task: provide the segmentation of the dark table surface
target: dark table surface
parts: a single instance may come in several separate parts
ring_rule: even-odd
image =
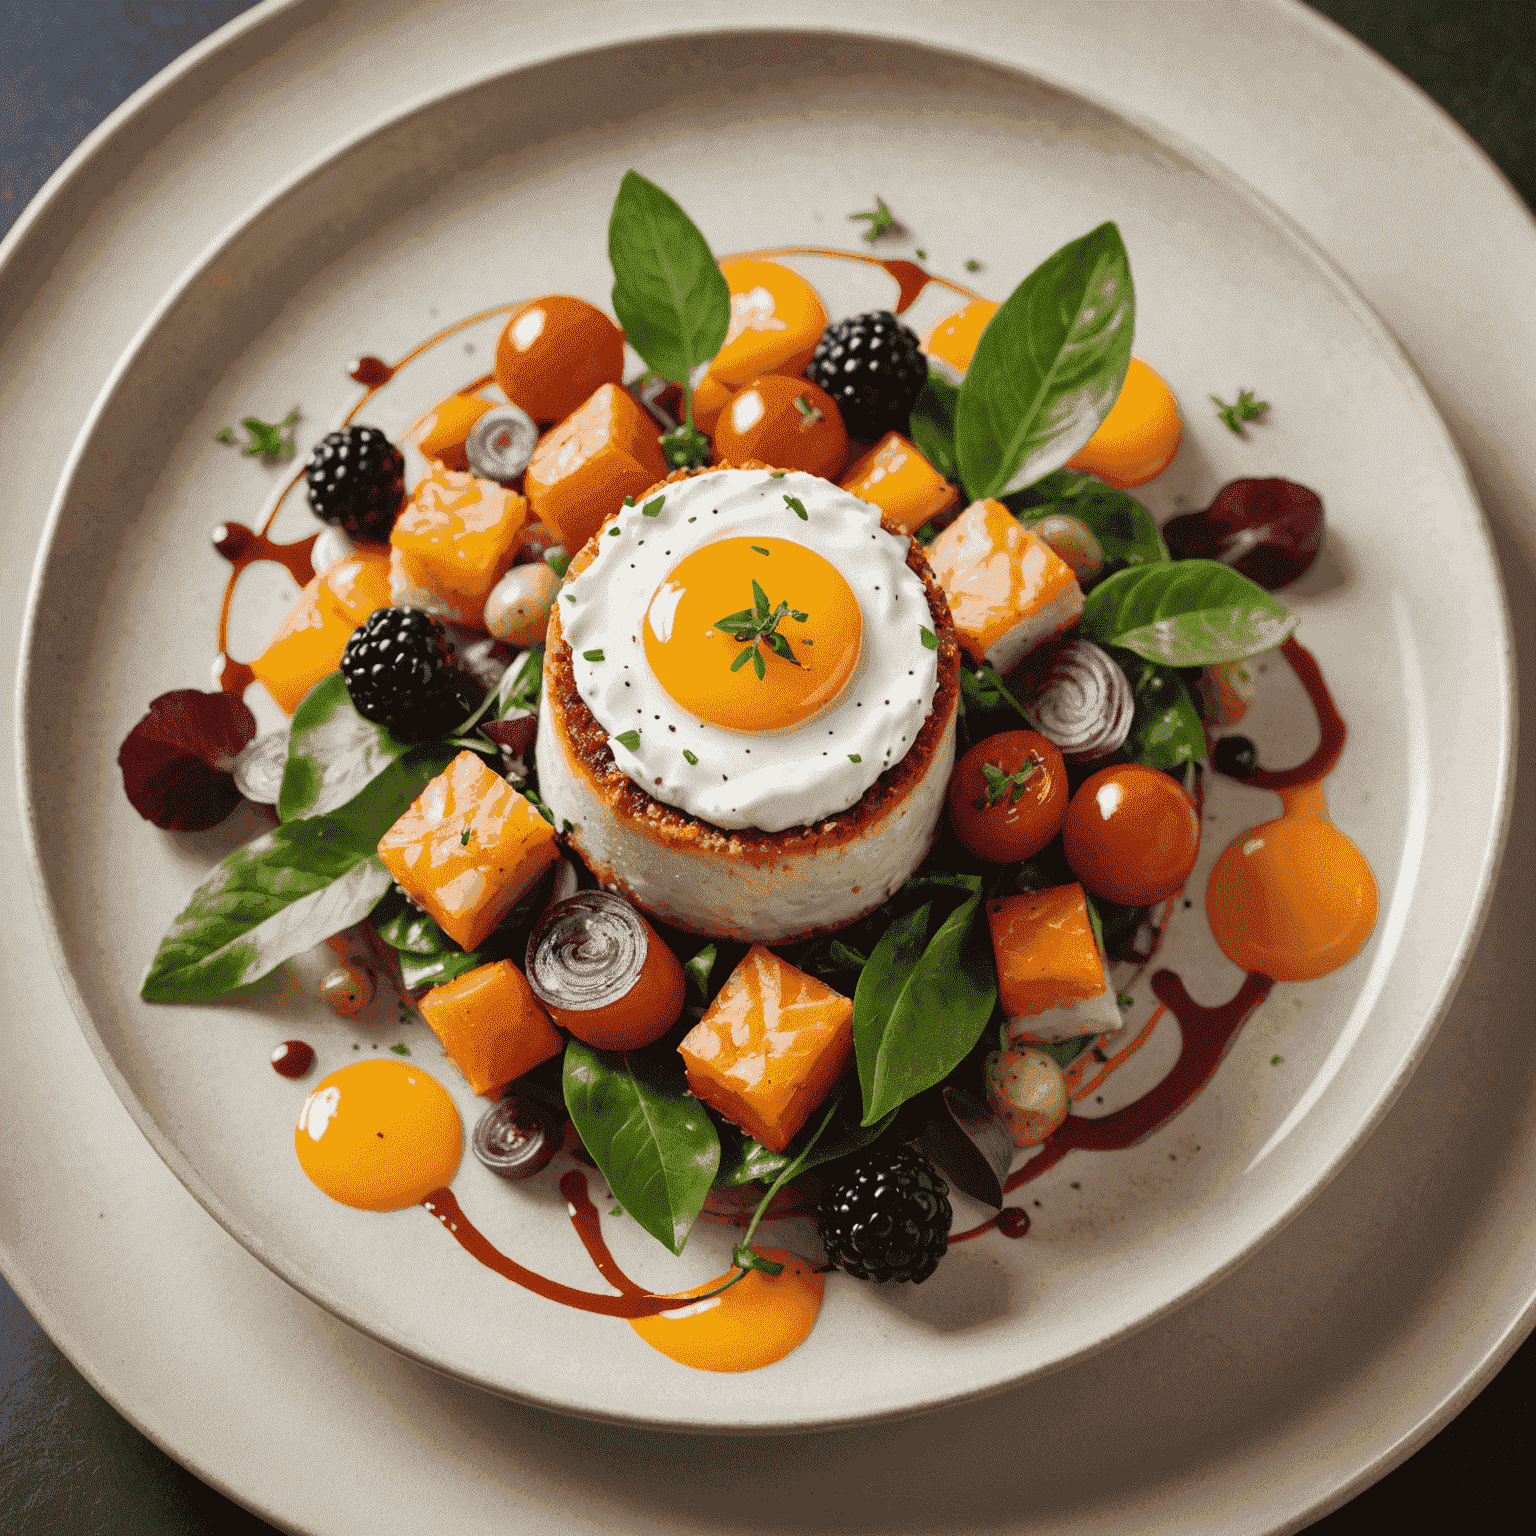
[[[264,1532],[273,1529],[208,1487],[143,1437],[90,1387],[0,1280],[0,1528],[9,1536],[194,1536]],[[196,42],[249,7],[240,0],[75,0],[53,7],[36,0],[5,0],[0,43],[0,236],[7,230],[48,176],[112,109]],[[1536,22],[1531,0],[1313,0],[1316,8],[1350,30],[1435,98],[1487,151],[1528,205],[1536,206]],[[1405,1533],[1500,1524],[1526,1502],[1526,1456],[1536,1421],[1536,1339],[1531,1339],[1467,1409],[1402,1467],[1309,1530],[1323,1536],[1387,1527]]]

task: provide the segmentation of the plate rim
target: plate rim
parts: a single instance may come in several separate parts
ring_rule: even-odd
[[[158,1125],[128,1083],[96,1030],[65,958],[36,840],[26,726],[42,571],[89,441],[120,385],[157,329],[211,263],[282,200],[337,160],[405,119],[493,81],[561,60],[660,42],[665,34],[645,32],[518,58],[516,63],[487,66],[442,92],[425,91],[395,104],[321,150],[220,230],[165,290],[113,366],[88,412],[64,467],[42,533],[29,585],[15,696],[15,754],[27,862],[52,958],[82,1033],[132,1120],[177,1179],[237,1242],[280,1278],[328,1312],[397,1353],[486,1390],[537,1407],[629,1427],[703,1434],[786,1434],[903,1419],[976,1400],[1082,1361],[1178,1310],[1224,1278],[1282,1231],[1343,1169],[1386,1115],[1432,1042],[1460,985],[1489,914],[1492,891],[1508,841],[1515,766],[1517,702],[1509,608],[1488,522],[1462,454],[1414,362],[1352,279],[1304,229],[1241,176],[1179,133],[1036,66],[939,44],[907,32],[829,28],[822,33],[855,40],[873,35],[895,45],[992,66],[1086,104],[1179,156],[1282,234],[1349,309],[1422,409],[1477,516],[1482,564],[1499,599],[1500,747],[1495,800],[1474,900],[1462,923],[1452,962],[1441,978],[1423,1024],[1393,1077],[1379,1090],[1372,1109],[1319,1174],[1267,1226],[1197,1283],[1110,1333],[1026,1373],[882,1412],[734,1425],[708,1421],[674,1421],[596,1411],[463,1374],[387,1335],[286,1271],[261,1239],[223,1209],[220,1198]],[[179,59],[101,125],[102,147],[120,115],[126,117],[221,43],[225,29]],[[689,40],[740,34],[817,35],[803,23],[784,21],[752,25],[708,23],[688,32]],[[229,24],[237,34],[303,0],[271,0]],[[37,207],[58,193],[55,185],[92,144],[89,138],[38,195]],[[0,247],[0,272],[13,252],[13,232]]]

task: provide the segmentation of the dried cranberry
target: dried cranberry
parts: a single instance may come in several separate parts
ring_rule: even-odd
[[[255,736],[256,722],[248,707],[235,695],[180,688],[158,696],[124,741],[117,756],[128,798],[142,817],[167,830],[206,830],[226,818],[243,799],[232,777],[236,756]]]
[[[1173,518],[1161,529],[1174,559],[1204,558],[1222,561],[1269,591],[1295,581],[1313,565],[1322,544],[1325,514],[1320,498],[1308,488],[1281,478],[1244,478],[1224,486],[1206,510]]]

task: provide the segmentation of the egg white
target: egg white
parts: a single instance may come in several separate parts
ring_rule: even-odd
[[[910,750],[932,706],[938,678],[938,654],[923,638],[934,630],[923,582],[905,565],[909,542],[882,529],[878,508],[818,477],[796,471],[722,470],[676,482],[657,492],[664,502],[650,517],[643,510],[655,497],[626,510],[599,535],[596,559],[563,590],[558,607],[580,698],[607,733],[616,765],[647,794],[726,830],[754,828],[770,833],[816,822],[847,809]],[[863,634],[860,658],[842,693],[819,713],[794,727],[759,733],[731,730],[702,721],[674,701],[653,673],[645,654],[643,625],[655,590],[686,555],[709,543],[747,535],[795,540],[829,560],[849,583],[861,608]],[[632,730],[640,734],[634,749],[617,740]],[[786,501],[798,499],[808,515],[803,521]]]

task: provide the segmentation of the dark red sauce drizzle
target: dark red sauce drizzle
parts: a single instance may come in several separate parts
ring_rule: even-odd
[[[1031,1224],[1028,1213],[1019,1207],[1004,1207],[991,1218],[977,1226],[960,1233],[952,1233],[947,1241],[949,1246],[977,1237],[991,1230],[997,1230],[1001,1235],[1013,1239],[1023,1238],[1028,1232]]]
[[[468,1253],[494,1272],[549,1300],[592,1313],[629,1318],[651,1316],[689,1304],[687,1298],[660,1295],[643,1290],[625,1276],[611,1256],[602,1237],[598,1213],[590,1200],[584,1174],[572,1171],[561,1177],[560,1189],[572,1210],[572,1223],[602,1276],[623,1293],[617,1297],[584,1291],[547,1279],[500,1253],[468,1220],[451,1191],[445,1187],[435,1190],[421,1201]]]
[[[352,362],[347,371],[349,376],[353,381],[370,389],[376,389],[389,382],[396,370],[377,356],[365,355]]]
[[[315,1054],[311,1046],[302,1040],[289,1040],[280,1044],[273,1053],[271,1061],[274,1070],[284,1078],[295,1079],[303,1077],[313,1065]]]
[[[1332,699],[1315,658],[1293,637],[1287,637],[1280,648],[1304,687],[1317,715],[1322,739],[1315,752],[1303,763],[1292,769],[1277,771],[1259,769],[1239,782],[1266,789],[1279,790],[1303,787],[1318,783],[1336,764],[1345,744],[1346,726]]]
[[[275,562],[285,568],[302,588],[314,577],[311,556],[318,534],[290,543],[279,543],[239,523],[223,523],[213,530],[214,549],[233,566],[225,591],[219,620],[218,657],[215,666],[215,678],[224,692],[241,696],[256,676],[251,667],[230,657],[227,650],[229,616],[237,577],[250,565],[263,560]]]

